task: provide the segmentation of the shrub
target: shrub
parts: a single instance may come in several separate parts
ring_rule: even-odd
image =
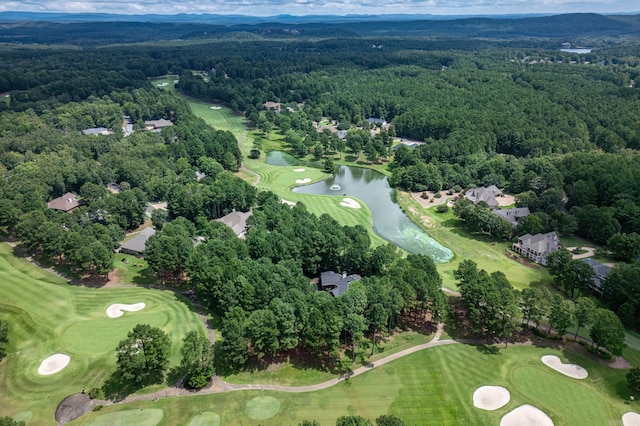
[[[89,394],[90,398],[95,399],[104,399],[104,393],[102,389],[98,387],[95,387],[89,390]]]
[[[436,212],[439,213],[444,213],[448,212],[449,208],[446,204],[442,204],[438,206],[437,205]]]
[[[442,196],[440,192],[436,192],[434,195],[434,198],[441,198]]]
[[[428,196],[427,192],[424,192],[421,194],[421,198],[423,199],[427,199],[429,198],[429,194]]]

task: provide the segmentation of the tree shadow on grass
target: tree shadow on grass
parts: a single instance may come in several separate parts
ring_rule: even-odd
[[[106,398],[117,402],[121,401],[130,395],[147,386],[163,383],[164,374],[150,374],[146,376],[141,381],[137,381],[124,377],[120,371],[116,370],[106,381],[102,388],[102,390]]]
[[[481,353],[485,355],[498,355],[501,353],[499,347],[494,345],[481,344],[475,346],[476,350]]]

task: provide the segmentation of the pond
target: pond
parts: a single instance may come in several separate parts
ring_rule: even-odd
[[[428,255],[440,263],[447,262],[453,255],[450,249],[440,244],[417,226],[401,209],[397,203],[392,200],[392,190],[385,176],[374,170],[348,166],[339,166],[337,170],[335,176],[326,180],[309,185],[294,188],[293,192],[309,194],[356,197],[366,203],[373,215],[373,230],[382,237],[411,253]],[[267,163],[274,165],[281,165],[289,159],[287,155],[283,155],[278,152],[271,152],[267,157]]]

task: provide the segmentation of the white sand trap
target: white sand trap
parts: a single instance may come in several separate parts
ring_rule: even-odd
[[[211,106],[210,109],[215,110],[219,110],[223,107],[217,106]]]
[[[622,422],[623,426],[640,426],[640,414],[639,414],[635,412],[626,412],[622,417]]]
[[[292,171],[297,172],[303,172],[307,170],[303,168],[302,168],[297,168]]]
[[[285,204],[290,206],[294,206],[297,204],[294,202],[282,199],[280,199],[280,203]]]
[[[50,356],[43,360],[40,365],[38,369],[38,374],[43,375],[51,375],[56,373],[62,370],[69,364],[70,360],[70,356],[63,354],[58,353]]]
[[[541,358],[542,362],[549,367],[565,375],[575,379],[583,379],[587,378],[588,374],[587,370],[580,366],[575,364],[563,364],[559,357],[552,355],[546,355]]]
[[[361,208],[360,204],[358,202],[351,198],[344,198],[340,203],[340,205],[345,207],[357,209]]]
[[[553,426],[553,422],[544,412],[537,408],[527,404],[525,404],[515,409],[508,413],[501,419],[500,426],[521,426],[525,425],[530,426]]]
[[[169,83],[165,82],[157,84],[158,87],[165,87],[169,85]]]
[[[295,183],[302,184],[306,183],[311,182],[311,179],[309,178],[306,178],[302,179],[296,179]]]
[[[145,303],[141,302],[142,303],[130,304],[113,304],[108,307],[106,311],[107,315],[111,318],[117,318],[123,315],[124,311],[131,312],[137,311],[141,310],[145,308]]]
[[[507,404],[510,400],[510,393],[506,388],[499,386],[482,386],[475,391],[473,395],[473,402],[475,407],[486,410],[495,410],[500,408]]]

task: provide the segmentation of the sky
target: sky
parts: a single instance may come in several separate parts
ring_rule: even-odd
[[[139,1],[125,0],[0,0],[0,11],[60,12],[79,13],[152,14],[202,13],[252,15],[257,16],[271,16],[280,14],[301,15],[391,14],[477,15],[482,14],[562,13],[577,12],[616,13],[640,12],[640,0],[385,0],[212,0],[143,0]]]

